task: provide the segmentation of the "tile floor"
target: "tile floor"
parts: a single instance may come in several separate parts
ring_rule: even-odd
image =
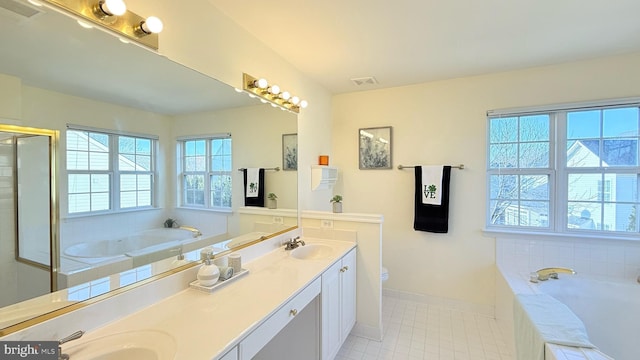
[[[455,310],[433,305],[383,296],[383,325],[386,333],[382,342],[373,341],[350,334],[335,360],[415,360],[419,359],[438,360],[513,360],[514,356],[510,354],[494,319],[485,315]]]

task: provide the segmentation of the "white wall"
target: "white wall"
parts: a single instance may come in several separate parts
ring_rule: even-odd
[[[442,81],[381,90],[338,95],[333,98],[333,164],[341,169],[341,178],[334,192],[344,195],[344,211],[382,213],[385,219],[383,234],[383,263],[389,268],[390,278],[384,287],[413,293],[431,295],[487,305],[493,305],[494,283],[495,239],[481,236],[485,217],[485,178],[486,110],[494,109],[633,96],[640,96],[640,66],[640,53],[553,66]],[[406,165],[465,164],[465,170],[452,169],[449,234],[435,234],[413,231],[413,170],[358,170],[358,128],[393,125],[393,166]]]
[[[228,227],[227,232],[235,236],[241,233],[253,231],[253,227],[245,229],[240,229],[240,215],[237,208],[244,206],[244,196],[243,173],[236,170],[240,168],[260,167],[267,168],[282,167],[282,133],[297,133],[297,120],[295,115],[267,106],[258,105],[212,112],[189,114],[175,117],[172,133],[175,137],[199,134],[209,134],[230,133],[232,138],[233,161],[232,180],[232,214],[216,213],[209,211],[188,210],[188,214],[201,213],[208,213],[208,218],[218,221],[220,217],[224,217]],[[297,185],[297,171],[272,171],[265,171],[265,195],[273,191],[278,197],[278,208],[297,209],[298,198],[295,189]],[[174,158],[172,173],[177,175],[176,162]],[[178,209],[176,213],[186,214],[184,210]],[[176,194],[173,194],[174,204],[177,204]]]
[[[132,0],[127,2],[128,9],[139,14],[160,16],[164,23],[164,29],[160,36],[160,53],[171,59],[237,88],[242,88],[242,72],[258,77],[264,77],[308,101],[309,107],[301,111],[298,117],[298,133],[299,149],[298,168],[300,188],[299,201],[303,209],[330,209],[323,197],[306,190],[310,181],[310,166],[317,163],[318,154],[331,154],[331,94],[325,89],[305,76],[285,60],[268,48],[231,20],[206,0],[191,0],[187,6],[182,2],[171,0]]]

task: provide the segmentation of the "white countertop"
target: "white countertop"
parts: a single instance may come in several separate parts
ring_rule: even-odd
[[[226,285],[210,294],[189,288],[167,298],[162,299],[150,306],[86,334],[82,338],[64,345],[62,350],[105,336],[133,330],[161,330],[173,336],[177,344],[175,359],[187,359],[194,360],[215,358],[223,355],[263,322],[280,307],[319,276],[331,265],[357,245],[351,242],[304,238],[307,244],[318,243],[330,245],[335,251],[331,258],[318,260],[300,260],[289,256],[289,252],[282,247],[267,253],[251,262],[243,264],[243,268],[248,269],[250,273]]]

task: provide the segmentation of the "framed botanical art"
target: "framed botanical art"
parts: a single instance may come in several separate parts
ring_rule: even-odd
[[[359,168],[364,170],[369,169],[392,169],[392,126],[387,127],[363,128],[359,129]]]
[[[297,170],[297,159],[298,155],[297,150],[298,146],[297,141],[297,133],[292,134],[283,134],[282,137],[283,161],[283,170]]]

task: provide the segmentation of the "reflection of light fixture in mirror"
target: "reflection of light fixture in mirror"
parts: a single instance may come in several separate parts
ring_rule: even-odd
[[[100,0],[93,8],[93,13],[100,19],[104,19],[110,16],[120,16],[126,14],[126,6],[123,0]]]
[[[96,25],[101,26],[120,38],[125,38],[156,50],[158,49],[158,32],[162,31],[163,26],[161,20],[153,16],[146,18],[138,15],[127,9],[124,0],[38,0],[44,4],[68,14],[75,19],[79,19],[94,26]]]
[[[77,20],[78,25],[86,29],[92,29],[93,27],[92,25],[88,23],[81,20]]]
[[[302,100],[297,96],[293,96],[287,91],[282,91],[278,85],[270,85],[266,79],[261,78],[259,79],[245,73],[243,75],[243,89],[252,97],[258,96],[263,103],[269,102],[272,106],[282,108],[280,109],[291,111],[295,113],[299,113],[300,109],[308,107],[308,103],[306,100]]]
[[[162,21],[158,18],[154,16],[150,16],[145,20],[140,22],[138,26],[134,27],[134,31],[137,35],[141,36],[145,36],[153,34],[159,34],[163,29],[163,25]]]

